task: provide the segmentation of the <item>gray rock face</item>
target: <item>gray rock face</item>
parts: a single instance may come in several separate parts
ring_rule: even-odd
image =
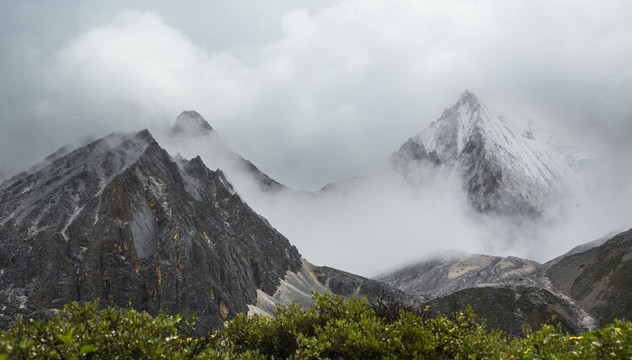
[[[495,286],[509,287],[514,286],[521,286],[544,287],[547,280],[544,266],[534,261],[513,257],[499,257],[484,255],[470,255],[459,253],[454,253],[408,266],[377,278],[377,279],[411,294],[431,298],[435,298],[451,294],[465,289]]]
[[[580,246],[561,256],[544,264],[514,257],[503,258],[483,255],[452,254],[411,265],[376,278],[411,295],[419,296],[438,311],[443,312],[454,308],[454,303],[463,306],[468,304],[491,325],[517,335],[520,329],[515,322],[541,323],[555,315],[566,330],[575,333],[610,323],[615,319],[632,319],[632,245],[632,229],[605,241],[594,242],[584,246]]]
[[[469,91],[465,91],[453,105],[445,109],[441,116],[423,131],[405,142],[391,157],[391,165],[412,183],[423,182],[424,172],[418,169],[430,167],[435,172],[454,173],[459,177],[473,207],[481,213],[490,213],[515,217],[537,218],[581,180],[567,160],[571,156],[543,141],[538,141],[529,126],[495,113]]]
[[[489,328],[500,329],[514,336],[522,336],[521,326],[526,323],[535,328],[550,321],[554,315],[561,324],[566,332],[577,333],[585,331],[592,327],[593,323],[590,317],[579,304],[551,284],[551,280],[547,276],[546,266],[533,261],[512,257],[505,258],[482,255],[453,254],[409,266],[379,278],[383,282],[396,287],[410,294],[420,296],[430,308],[433,315],[440,313],[449,314],[470,304],[474,311]]]
[[[0,191],[0,318],[4,326],[18,313],[30,315],[54,311],[67,302],[100,299],[119,306],[156,312],[198,314],[198,331],[204,332],[220,326],[222,321],[246,310],[257,299],[257,290],[273,295],[286,271],[299,271],[302,261],[297,250],[265,220],[248,207],[236,194],[221,171],[211,171],[197,158],[175,162],[154,140],[147,130],[134,134],[113,134],[56,159],[43,168],[23,174],[4,183]]]
[[[188,111],[183,111],[176,119],[176,121],[171,130],[173,134],[179,134],[184,133],[188,135],[196,136],[205,135],[213,131],[214,131],[212,127],[200,114],[195,111],[190,110]]]
[[[319,282],[322,284],[334,294],[347,297],[352,296],[366,297],[370,299],[386,296],[392,299],[396,299],[404,301],[414,300],[410,295],[392,286],[388,285],[383,282],[365,278],[360,276],[329,267],[324,266],[314,268],[314,273]]]
[[[398,289],[378,281],[366,278],[328,267],[317,267],[303,260],[303,266],[299,272],[288,271],[275,292],[272,296],[259,291],[256,304],[249,306],[249,313],[270,316],[274,314],[277,306],[281,306],[296,302],[304,308],[311,306],[313,302],[312,293],[331,293],[345,297],[355,296],[360,297],[366,297],[370,302],[381,301],[396,301],[406,304],[413,304],[417,302],[417,297],[409,295]]]

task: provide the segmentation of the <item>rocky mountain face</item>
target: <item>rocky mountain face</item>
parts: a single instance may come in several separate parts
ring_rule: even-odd
[[[9,321],[15,313],[31,314],[58,308],[71,301],[99,299],[120,306],[156,312],[198,314],[200,331],[218,327],[221,321],[247,309],[247,304],[256,303],[257,290],[273,294],[287,271],[297,271],[303,266],[298,251],[264,219],[259,216],[240,199],[221,171],[210,171],[199,158],[175,162],[158,144],[147,130],[134,134],[113,134],[51,161],[48,165],[5,182],[0,191],[0,317]]]
[[[630,293],[632,229],[607,241],[577,248],[545,264],[518,258],[455,253],[415,264],[372,280],[327,267],[317,267],[304,260],[294,246],[243,201],[229,180],[243,181],[271,193],[287,189],[230,150],[203,118],[194,112],[182,112],[164,141],[181,154],[172,157],[147,130],[136,133],[115,133],[95,141],[83,141],[80,145],[64,147],[25,172],[0,184],[0,327],[6,328],[16,315],[50,316],[68,302],[100,299],[116,306],[156,312],[197,314],[200,334],[221,326],[222,322],[241,312],[270,315],[277,306],[295,301],[309,307],[313,290],[348,296],[386,297],[429,304],[433,312],[446,313],[469,303],[488,325],[519,336],[521,323],[540,324],[555,315],[566,331],[575,333],[632,315]],[[411,181],[419,180],[417,168],[430,166],[433,171],[459,171],[472,202],[482,213],[538,215],[547,204],[546,196],[558,196],[563,183],[574,180],[575,174],[550,150],[534,143],[534,137],[492,112],[468,91],[429,128],[402,146],[391,162]],[[222,170],[210,171],[207,158],[215,169],[226,167],[234,176],[229,179]],[[355,179],[337,188],[352,187],[363,179]],[[205,151],[205,160],[193,154],[196,149]]]
[[[522,326],[526,324],[537,330],[544,324],[560,324],[563,331],[572,334],[579,334],[586,331],[591,327],[587,326],[583,318],[584,314],[574,303],[544,288],[519,286],[513,287],[501,287],[494,286],[464,289],[426,302],[432,317],[439,314],[450,315],[456,310],[463,310],[467,304],[471,306],[479,321],[483,321],[488,329],[499,329],[512,336],[519,337],[523,336]]]
[[[333,269],[316,267],[303,260],[295,247],[241,199],[222,171],[211,171],[198,156],[190,160],[170,156],[145,129],[137,133],[115,133],[74,150],[63,148],[26,172],[4,182],[0,187],[0,327],[6,328],[17,314],[46,317],[56,313],[65,303],[100,299],[108,304],[156,313],[160,312],[198,315],[197,331],[202,334],[221,326],[223,321],[245,311],[273,312],[275,304],[285,304],[295,300],[309,306],[312,291],[323,291],[346,295],[390,292],[399,296],[408,296],[386,285]],[[213,129],[202,119],[186,113],[176,123],[172,133],[192,131],[198,136],[207,136]]]
[[[413,304],[417,302],[417,298],[380,281],[374,280],[325,266],[315,266],[303,260],[303,267],[297,272],[288,271],[274,294],[270,295],[258,290],[257,302],[249,306],[249,314],[255,314],[271,316],[278,305],[285,305],[295,302],[299,304],[304,308],[312,305],[312,292],[329,293],[345,297],[357,296],[366,297],[371,301],[395,301],[407,304]]]
[[[484,319],[490,327],[503,329],[511,334],[521,335],[520,323],[529,323],[533,325],[544,323],[554,315],[566,331],[577,333],[612,322],[615,318],[632,320],[632,301],[629,296],[632,276],[632,235],[632,229],[603,242],[594,243],[590,246],[582,246],[544,264],[514,257],[497,257],[482,255],[450,254],[411,265],[376,278],[411,295],[419,296],[436,312],[445,313],[468,304],[472,305],[474,311]]]
[[[391,157],[391,164],[412,183],[423,182],[429,173],[444,172],[457,174],[460,179],[472,205],[479,212],[515,216],[537,217],[568,191],[570,185],[579,182],[579,176],[569,163],[570,155],[561,153],[558,149],[534,137],[534,131],[529,126],[494,112],[470,91],[464,91],[454,105],[447,108],[439,118],[423,131],[405,142]]]

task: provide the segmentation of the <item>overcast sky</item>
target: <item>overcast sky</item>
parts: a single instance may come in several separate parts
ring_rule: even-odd
[[[470,1],[302,0],[168,1],[141,1],[0,1],[0,170],[6,174],[32,165],[59,147],[88,134],[100,136],[116,130],[135,130],[169,125],[182,110],[196,110],[205,117],[230,147],[279,181],[297,189],[319,189],[323,184],[367,172],[381,164],[409,137],[422,130],[466,88],[493,104],[523,111],[545,123],[557,125],[573,137],[595,137],[612,142],[617,134],[625,143],[632,132],[632,1]]]

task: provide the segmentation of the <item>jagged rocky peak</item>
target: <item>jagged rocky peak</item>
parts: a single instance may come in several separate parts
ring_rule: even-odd
[[[115,133],[62,156],[38,170],[14,179],[0,190],[0,327],[4,327],[19,313],[29,316],[61,308],[67,302],[99,299],[115,305],[145,310],[155,314],[159,312],[197,314],[199,331],[209,331],[256,302],[258,290],[272,295],[287,271],[299,271],[302,265],[300,255],[295,247],[235,194],[227,179],[221,172],[208,169],[199,157],[175,161],[145,130],[137,133]]]
[[[213,131],[213,128],[211,126],[200,114],[192,110],[187,111],[183,111],[177,118],[172,128],[172,133],[184,133],[188,135],[201,135],[206,134]]]

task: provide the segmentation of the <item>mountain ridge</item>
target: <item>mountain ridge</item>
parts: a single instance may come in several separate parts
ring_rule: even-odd
[[[223,321],[249,310],[272,311],[274,304],[286,304],[296,296],[307,306],[311,303],[310,291],[349,292],[372,296],[378,291],[405,294],[369,279],[311,265],[303,259],[297,249],[265,219],[246,204],[221,170],[210,170],[199,155],[188,161],[180,156],[173,157],[159,145],[147,129],[133,133],[114,133],[67,153],[56,156],[4,183],[0,190],[0,327],[5,328],[20,314],[30,317],[48,317],[56,314],[63,305],[72,301],[101,300],[110,305],[147,311],[154,315],[160,312],[198,316],[196,330],[200,335],[222,326]]]
[[[628,296],[630,289],[628,280],[632,279],[632,229],[611,237],[605,241],[599,240],[575,248],[545,263],[510,256],[502,257],[476,254],[454,253],[429,259],[383,274],[376,279],[422,299],[431,306],[448,312],[452,303],[471,304],[474,310],[493,322],[496,327],[503,328],[494,313],[498,307],[515,306],[513,313],[504,314],[515,319],[530,320],[524,314],[524,309],[539,309],[562,320],[567,330],[576,333],[602,326],[617,318],[632,319],[632,302]],[[521,329],[508,322],[505,329],[519,336]],[[531,315],[541,320],[536,311]]]
[[[518,124],[507,117],[496,113],[470,91],[466,89],[454,104],[446,108],[438,119],[434,121],[425,129],[405,142],[391,157],[390,164],[412,183],[423,181],[424,173],[418,170],[419,166],[425,166],[438,171],[456,172],[462,180],[463,186],[473,207],[479,212],[531,218],[538,218],[568,192],[570,186],[580,181],[579,177],[567,162],[565,155],[559,154],[557,150],[537,141],[530,127]]]
[[[216,328],[226,319],[247,310],[247,304],[256,302],[256,289],[273,294],[286,270],[298,271],[302,265],[298,250],[240,199],[221,171],[210,171],[199,158],[175,162],[146,129],[132,134],[115,133],[69,153],[39,170],[15,179],[0,190],[0,301],[3,305],[0,318],[11,319],[15,314],[52,311],[67,302],[100,299],[115,305],[145,310],[155,314],[159,311],[197,314],[200,332]]]

